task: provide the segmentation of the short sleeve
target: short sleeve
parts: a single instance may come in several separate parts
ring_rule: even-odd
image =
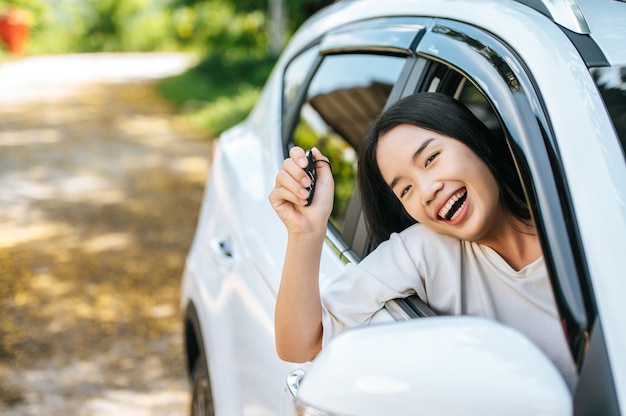
[[[416,294],[427,303],[427,283],[436,275],[437,264],[441,262],[442,250],[449,251],[447,247],[441,247],[451,242],[442,242],[442,236],[431,231],[417,224],[402,232],[392,234],[389,240],[383,243],[358,264],[349,264],[342,274],[332,279],[321,291],[323,317],[324,345],[337,334],[349,328],[379,322],[384,322],[392,319],[388,313],[381,311],[388,300]],[[458,247],[458,243],[451,243]]]

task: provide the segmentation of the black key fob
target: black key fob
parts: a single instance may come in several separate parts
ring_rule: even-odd
[[[304,169],[311,181],[311,185],[306,188],[310,193],[307,199],[306,206],[310,205],[312,201],[315,189],[316,179],[316,171],[315,162],[312,154],[309,149],[306,153],[308,163],[306,168]]]

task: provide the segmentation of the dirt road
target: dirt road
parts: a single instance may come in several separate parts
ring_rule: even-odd
[[[210,160],[211,142],[178,122],[165,102],[153,91],[152,80],[182,70],[191,63],[188,57],[176,55],[102,55],[35,58],[0,64],[0,310],[3,318],[0,328],[0,415],[187,415],[190,389],[184,372],[181,327],[178,307],[180,279],[186,253],[192,240]]]

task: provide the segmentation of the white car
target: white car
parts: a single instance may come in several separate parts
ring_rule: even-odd
[[[220,136],[196,233],[181,284],[187,363],[193,388],[192,415],[288,415],[537,414],[626,415],[626,221],[626,2],[615,0],[359,0],[337,2],[310,18],[289,42],[249,118]],[[580,381],[571,394],[550,361],[521,334],[496,322],[469,316],[431,316],[427,306],[414,297],[390,301],[387,308],[399,322],[350,330],[337,337],[311,363],[295,364],[279,360],[274,345],[274,308],[286,244],[286,230],[267,200],[289,146],[318,147],[331,158],[336,185],[335,206],[329,223],[321,261],[320,286],[342,272],[348,262],[357,262],[367,253],[368,241],[355,188],[356,154],[369,123],[390,103],[418,91],[436,91],[454,96],[473,110],[501,139],[509,142],[530,201],[563,324],[564,333],[576,362]]]

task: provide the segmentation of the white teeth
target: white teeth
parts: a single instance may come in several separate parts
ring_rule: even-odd
[[[465,202],[464,200],[462,204],[458,209],[457,209],[450,219],[450,221],[455,219],[461,213],[463,206],[464,208]]]
[[[457,201],[461,198],[466,194],[466,190],[463,189],[452,196],[442,208],[439,212],[438,216],[445,219],[449,212]],[[463,201],[463,205],[457,209],[453,216],[449,219],[451,220],[457,217],[461,210],[460,208],[466,203]]]

